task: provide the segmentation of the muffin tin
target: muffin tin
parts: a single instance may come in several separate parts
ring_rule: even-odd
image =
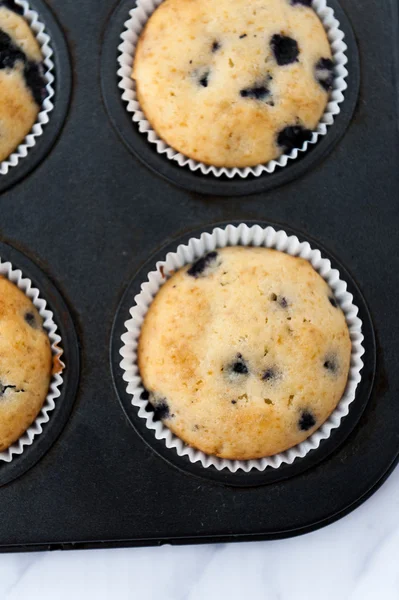
[[[398,212],[398,10],[394,0],[376,5],[372,0],[330,0],[346,34],[349,62],[348,88],[339,118],[315,147],[283,169],[255,179],[230,180],[194,174],[157,155],[133,125],[118,92],[117,57],[120,33],[135,0],[107,1],[31,0],[52,38],[56,79],[55,108],[40,142],[19,165],[0,180],[2,214],[0,256],[22,270],[40,290],[53,312],[63,341],[65,367],[62,394],[44,431],[22,455],[0,466],[0,501],[7,517],[0,524],[0,550],[52,549],[277,538],[303,533],[333,521],[353,509],[380,485],[397,462],[399,451],[399,419],[395,398],[399,380],[396,364],[396,343],[399,333],[395,312],[399,285],[397,276]],[[311,242],[339,269],[360,309],[365,339],[364,371],[353,406],[339,428],[306,458],[264,473],[214,471],[187,462],[159,443],[140,421],[126,394],[120,366],[120,336],[140,284],[157,259],[182,241],[220,224],[240,222],[270,224]]]

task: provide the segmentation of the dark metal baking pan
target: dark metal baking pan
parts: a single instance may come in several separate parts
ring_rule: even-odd
[[[398,225],[399,221],[398,122],[398,50],[397,3],[393,0],[377,3],[372,0],[344,0],[340,2],[355,35],[360,58],[360,92],[353,116],[327,157],[277,183],[269,192],[242,188],[240,197],[223,197],[217,184],[206,195],[175,185],[142,164],[123,142],[112,124],[102,99],[104,45],[119,5],[108,0],[50,0],[49,4],[68,41],[74,76],[68,117],[55,145],[37,167],[0,195],[0,239],[22,252],[11,259],[24,270],[35,264],[50,282],[48,300],[57,316],[58,309],[51,297],[50,288],[57,289],[69,308],[80,342],[81,374],[75,400],[65,409],[71,416],[53,420],[59,431],[36,463],[0,488],[0,501],[7,518],[0,521],[0,549],[11,550],[229,541],[283,537],[313,530],[349,512],[377,488],[398,461],[399,433],[397,346],[399,323],[396,314],[399,291]],[[112,381],[109,352],[112,327],[120,305],[123,314],[129,303],[130,284],[152,256],[190,231],[206,229],[212,222],[269,221],[316,241],[341,267],[362,308],[364,296],[375,331],[377,362],[372,385],[372,369],[365,371],[365,393],[358,396],[364,412],[337,444],[313,464],[278,481],[244,486],[218,481],[180,469],[156,453],[137,433],[122,409]],[[74,373],[65,389],[77,384],[77,355],[66,346],[65,360]],[[109,71],[110,87],[114,86],[116,73]],[[372,355],[372,337],[368,336],[367,352]],[[63,46],[53,43],[62,61]],[[40,11],[43,2],[30,0]]]

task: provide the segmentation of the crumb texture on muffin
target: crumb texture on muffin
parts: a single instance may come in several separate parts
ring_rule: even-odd
[[[146,390],[145,394],[154,408],[154,420],[160,420],[186,443],[206,453],[225,458],[242,460],[274,455],[302,442],[321,426],[337,406],[344,392],[350,367],[351,343],[345,317],[328,285],[306,260],[264,248],[229,247],[212,252],[174,274],[161,288],[150,307],[143,324],[138,347],[139,370]]]
[[[132,75],[136,82],[138,99],[144,114],[160,137],[173,148],[191,158],[214,166],[235,167],[255,166],[272,160],[309,140],[325,110],[333,80],[333,63],[330,45],[322,23],[314,10],[304,2],[288,0],[164,0],[151,16],[139,38]]]
[[[36,120],[45,96],[45,81],[43,75],[42,54],[38,43],[28,24],[22,16],[2,3],[0,3],[0,161],[5,160],[18,146],[30,131]]]
[[[52,366],[52,355],[49,338],[43,327],[42,319],[30,299],[12,283],[4,277],[0,277],[0,437],[0,451],[5,450],[20,437],[33,422],[41,409],[48,392],[50,382]]]

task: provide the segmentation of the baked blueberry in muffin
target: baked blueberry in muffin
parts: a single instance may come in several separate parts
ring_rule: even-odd
[[[45,85],[42,53],[33,33],[28,24],[18,11],[19,7],[10,1],[8,2],[0,2],[0,161],[5,160],[18,146],[30,131],[36,120],[46,94]]]
[[[42,407],[48,392],[52,369],[52,354],[48,336],[43,327],[42,319],[32,302],[25,294],[6,278],[0,276],[0,437],[0,451],[5,450],[21,436],[36,418]]]
[[[324,423],[337,406],[345,390],[350,366],[351,342],[345,317],[329,286],[307,261],[275,250],[251,247],[227,247],[209,253],[173,274],[160,289],[149,309],[142,326],[138,350],[139,369],[145,390],[142,397],[153,408],[155,420],[160,420],[186,443],[206,453],[229,459],[254,459],[279,453],[302,442]]]
[[[308,0],[217,0],[164,0],[149,18],[137,45],[132,76],[135,80],[139,103],[151,126],[168,145],[192,159],[220,167],[246,167],[266,163],[295,148],[301,148],[311,137],[325,110],[333,83],[334,67],[330,45],[324,27]]]

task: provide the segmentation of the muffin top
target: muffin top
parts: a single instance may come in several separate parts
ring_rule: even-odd
[[[327,419],[342,397],[347,381],[350,363],[351,343],[345,318],[328,285],[306,260],[265,248],[229,247],[210,253],[171,276],[161,288],[150,307],[143,324],[138,349],[139,368],[145,390],[154,409],[154,418],[159,419],[186,443],[206,453],[229,459],[254,459],[279,453],[305,440]]]
[[[15,150],[32,128],[36,120],[45,95],[45,82],[43,77],[42,56],[40,48],[36,39],[28,24],[22,16],[13,10],[9,9],[4,3],[0,2],[0,161],[4,160]]]
[[[318,124],[325,110],[333,80],[333,65],[330,45],[322,23],[310,4],[309,0],[164,0],[149,19],[140,37],[135,56],[133,73],[139,102],[146,117],[160,137],[169,145],[192,159],[216,166],[243,167],[265,163],[296,147],[301,148]]]
[[[52,368],[52,354],[49,339],[43,328],[42,319],[30,299],[12,283],[4,277],[0,277],[0,442],[0,451],[4,450],[19,438],[33,422],[40,411],[48,392]]]

